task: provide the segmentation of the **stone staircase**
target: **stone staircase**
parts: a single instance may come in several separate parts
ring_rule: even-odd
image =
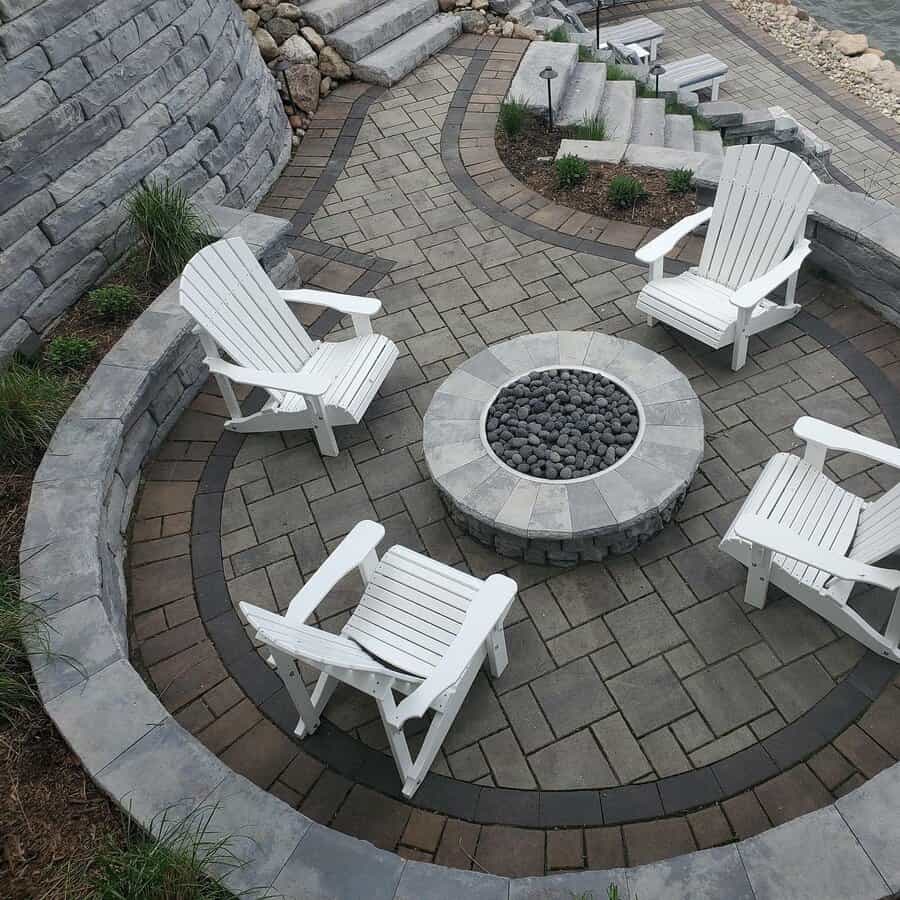
[[[686,167],[695,169],[704,158],[720,158],[724,150],[719,132],[695,130],[691,115],[666,113],[666,99],[639,97],[635,80],[608,80],[606,63],[600,62],[578,62],[578,46],[573,43],[537,42],[531,44],[522,59],[507,96],[522,100],[536,110],[547,112],[547,85],[537,75],[545,66],[552,66],[558,76],[550,82],[555,122],[561,126],[571,126],[599,115],[605,124],[605,140],[601,142],[578,141],[579,148],[589,144],[618,145],[614,147],[586,147],[587,159],[595,161],[611,161],[611,154],[617,151],[621,159],[621,145],[626,144],[652,148],[664,148],[670,152],[657,154],[666,168]]]
[[[461,31],[461,19],[457,16],[439,13],[438,0],[308,0],[302,7],[304,18],[343,58],[350,66],[354,77],[359,80],[389,86],[393,85],[430,56],[447,46]]]

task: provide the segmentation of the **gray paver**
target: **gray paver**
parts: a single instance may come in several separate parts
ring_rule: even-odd
[[[759,635],[737,603],[729,594],[721,594],[676,615],[677,619],[708,663],[712,663],[757,642]]]
[[[694,709],[692,702],[671,670],[661,657],[655,657],[607,681],[609,689],[633,731],[639,737],[685,715]]]
[[[685,641],[686,637],[668,610],[655,593],[606,614],[605,621],[615,636],[620,646],[633,664],[637,664],[657,654],[672,648]]]
[[[532,682],[532,688],[545,715],[558,736],[563,736],[612,712],[616,706],[588,659],[581,658],[555,671],[541,676]]]
[[[686,679],[684,685],[699,709],[717,735],[722,735],[768,711],[772,706],[739,658],[732,657]]]
[[[617,780],[598,747],[589,729],[583,729],[530,755],[528,759],[541,788],[546,790],[609,787],[617,784]]]

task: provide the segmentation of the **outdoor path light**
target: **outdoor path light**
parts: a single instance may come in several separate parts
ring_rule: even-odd
[[[665,74],[666,70],[665,67],[658,63],[655,63],[649,70],[648,74],[655,77],[655,96],[658,97],[659,91],[659,80],[661,75]]]
[[[545,80],[547,84],[548,100],[548,112],[549,130],[553,130],[553,115],[551,89],[551,81],[556,78],[558,73],[551,67],[547,66],[539,73],[539,77]]]

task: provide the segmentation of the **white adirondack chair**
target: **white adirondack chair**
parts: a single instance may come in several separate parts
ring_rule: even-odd
[[[900,483],[873,502],[867,502],[836,485],[822,471],[827,449],[853,453],[900,469],[899,449],[810,417],[801,417],[794,426],[795,434],[806,442],[804,458],[780,452],[767,463],[719,547],[749,568],[744,601],[753,606],[764,608],[769,581],[875,652],[900,663],[900,571],[876,567],[875,563],[900,550]],[[884,633],[877,630],[847,604],[855,583],[874,585],[896,594]]]
[[[292,600],[285,617],[243,602],[240,610],[272,653],[271,660],[297,708],[300,718],[295,734],[302,737],[317,730],[320,715],[339,680],[375,698],[401,779],[403,795],[411,798],[426,775],[481,665],[487,660],[492,674],[497,678],[508,664],[503,622],[518,589],[514,581],[497,573],[483,581],[400,546],[392,546],[379,562],[375,549],[385,532],[381,524],[367,521],[359,522]],[[304,624],[335,584],[354,568],[358,568],[364,583],[364,594],[339,635]],[[435,711],[417,758],[413,761],[402,726],[411,719],[423,717],[429,709]],[[321,672],[310,698],[293,660],[301,659]],[[393,691],[408,695],[397,704]]]
[[[359,422],[399,354],[390,338],[372,333],[370,318],[382,308],[379,300],[311,290],[278,291],[242,238],[217,241],[198,252],[187,265],[180,279],[179,302],[197,323],[207,365],[216,378],[231,417],[225,427],[241,433],[313,428],[322,454],[336,457],[338,450],[333,427]],[[313,342],[289,307],[290,303],[329,307],[351,316],[357,337],[341,342]],[[259,412],[243,416],[231,382],[266,388],[270,397]],[[221,360],[218,349],[224,350],[233,362]]]
[[[639,249],[635,257],[650,266],[650,281],[640,293],[636,308],[646,313],[650,326],[657,319],[716,349],[733,344],[732,367],[736,371],[745,364],[749,337],[793,317],[801,308],[794,301],[799,270],[811,247],[804,235],[809,206],[819,181],[806,164],[796,155],[772,145],[761,144],[730,148],[725,152],[722,172],[713,207],[688,216]],[[709,223],[699,265],[675,277],[663,277],[664,259],[683,238],[704,223]],[[768,299],[768,295],[786,281],[787,285],[783,304]]]

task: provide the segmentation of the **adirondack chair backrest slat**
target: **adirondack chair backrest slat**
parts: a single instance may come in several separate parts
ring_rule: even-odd
[[[854,541],[849,554],[850,558],[868,564],[875,564],[900,550],[900,483],[868,506],[861,513]]]
[[[728,149],[724,155],[723,167],[698,269],[700,275],[732,289],[736,289],[767,272],[783,260],[798,237],[808,214],[809,207],[819,181],[799,156],[772,145],[758,144]]]
[[[197,253],[188,264],[181,276],[179,294],[181,304],[195,320],[237,364],[266,371],[298,371],[314,353],[315,345],[243,240],[235,238],[218,241]]]

